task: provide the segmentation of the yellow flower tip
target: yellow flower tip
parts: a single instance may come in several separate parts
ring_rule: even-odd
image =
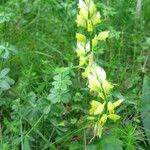
[[[84,1],[83,0],[79,0],[79,2],[78,6],[80,10],[80,13],[83,18],[87,20],[88,18],[88,8]]]
[[[115,108],[121,105],[121,102],[122,104],[124,100],[122,99],[121,99],[117,100],[117,101],[113,103],[114,107]]]
[[[108,118],[115,122],[120,119],[120,116],[115,114],[111,114],[107,116],[109,117]]]
[[[88,20],[88,32],[92,32],[93,30],[93,28],[91,20]]]
[[[86,40],[86,36],[80,33],[76,33],[76,36],[77,42],[84,42],[85,44]]]
[[[91,16],[95,13],[97,9],[96,6],[92,0],[91,0],[89,5],[89,9],[90,15]]]
[[[99,40],[103,40],[104,41],[108,38],[109,34],[109,31],[104,31],[100,33],[99,32],[98,38]]]

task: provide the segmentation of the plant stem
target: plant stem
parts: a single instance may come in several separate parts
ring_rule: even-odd
[[[19,102],[19,113],[20,123],[20,127],[21,141],[21,150],[24,150],[23,141],[23,132],[22,123],[22,119],[21,106]]]

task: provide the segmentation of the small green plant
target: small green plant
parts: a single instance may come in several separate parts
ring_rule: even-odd
[[[15,47],[12,46],[8,43],[4,43],[0,45],[0,58],[8,60],[6,59],[9,59],[11,53],[12,54],[17,54],[17,49],[16,51]]]
[[[7,74],[9,73],[10,69],[8,68],[4,68],[6,69],[1,70],[0,75],[0,93],[3,91],[8,90],[13,83],[14,85],[14,80],[10,78]]]
[[[80,33],[76,33],[77,43],[77,47],[76,51],[79,58],[79,66],[83,68],[83,70],[82,77],[87,79],[87,82],[90,93],[93,97],[94,100],[91,101],[91,108],[89,111],[89,115],[91,115],[87,118],[94,122],[94,135],[97,136],[101,137],[102,133],[103,127],[107,120],[109,119],[115,122],[119,119],[121,119],[119,115],[115,114],[115,109],[123,102],[123,98],[116,101],[112,101],[110,97],[113,87],[112,83],[108,82],[106,77],[106,73],[102,67],[98,66],[95,59],[94,54],[94,50],[98,43],[102,41],[105,41],[109,34],[109,31],[105,31],[101,32],[97,35],[97,33],[95,36],[94,27],[101,22],[101,18],[100,14],[97,10],[96,6],[92,0],[79,0],[79,4],[78,5],[79,9],[79,13],[77,16],[76,23],[77,21],[77,26],[80,27],[84,28],[84,32],[86,36],[84,34]]]
[[[48,97],[49,100],[54,104],[54,103],[58,103],[62,102],[64,103],[68,103],[71,98],[71,95],[69,93],[69,87],[72,83],[69,75],[69,71],[68,68],[59,68],[59,70],[57,70],[58,72],[54,77],[53,79],[55,80],[52,82],[53,88],[51,88],[50,93]]]

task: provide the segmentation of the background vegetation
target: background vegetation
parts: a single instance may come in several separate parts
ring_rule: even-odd
[[[118,110],[122,117],[118,123],[106,125],[103,135],[101,139],[97,138],[92,139],[93,135],[92,130],[88,126],[86,118],[89,108],[89,97],[85,81],[80,78],[80,70],[78,67],[78,59],[75,52],[75,33],[77,29],[75,21],[77,12],[77,0],[1,0],[0,3],[0,96],[0,150],[32,150],[49,150],[85,150],[150,150],[150,144],[150,70],[150,0],[94,0],[102,17],[103,22],[99,24],[98,31],[105,29],[110,30],[110,36],[106,43],[102,43],[95,52],[99,65],[103,66],[107,72],[109,80],[116,84],[116,89],[113,93],[115,97],[124,98],[126,103]]]

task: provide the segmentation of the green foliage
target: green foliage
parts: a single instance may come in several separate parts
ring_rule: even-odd
[[[6,75],[9,73],[10,69],[8,68],[4,68],[6,69],[1,70],[0,75],[0,92],[4,91],[9,89],[12,84],[14,84],[14,80],[13,80],[8,76]]]
[[[62,68],[56,71],[58,71],[58,74],[55,75],[53,79],[55,80],[52,82],[53,88],[51,88],[50,93],[48,97],[49,100],[53,103],[58,103],[56,102],[60,103],[58,102],[68,103],[71,98],[70,92],[69,91],[69,87],[72,83],[70,79],[69,72],[68,68]]]
[[[149,29],[150,23],[150,0],[145,0],[141,1],[142,7],[137,10],[137,1],[125,0],[100,0],[102,1],[94,0],[101,14],[102,23],[98,24],[95,32],[98,33],[107,29],[110,31],[110,37],[106,42],[102,42],[93,50],[98,64],[103,66],[107,73],[108,79],[115,83],[115,90],[109,99],[118,98],[126,99],[123,107],[118,109],[117,113],[122,114],[120,122],[114,125],[110,121],[104,130],[103,136],[99,139],[94,137],[93,130],[89,128],[90,124],[87,120],[89,105],[89,100],[91,97],[88,93],[87,85],[84,80],[80,78],[82,68],[78,68],[78,59],[75,53],[75,34],[77,30],[75,20],[78,8],[77,5],[78,1],[66,0],[52,0],[48,1],[36,0],[1,0],[0,3],[0,150],[32,150],[30,149],[41,150],[47,149],[54,150],[97,150],[101,149],[108,150],[116,149],[135,150],[148,150],[150,146],[149,111],[149,99],[150,101],[149,88],[150,58],[150,33]]]
[[[150,125],[149,127],[150,120],[150,116],[147,114],[149,114],[150,106],[150,79],[149,77],[145,75],[143,83],[143,96],[141,100],[141,105],[142,103],[141,109],[142,119],[144,127],[145,133],[148,139],[150,139]]]

